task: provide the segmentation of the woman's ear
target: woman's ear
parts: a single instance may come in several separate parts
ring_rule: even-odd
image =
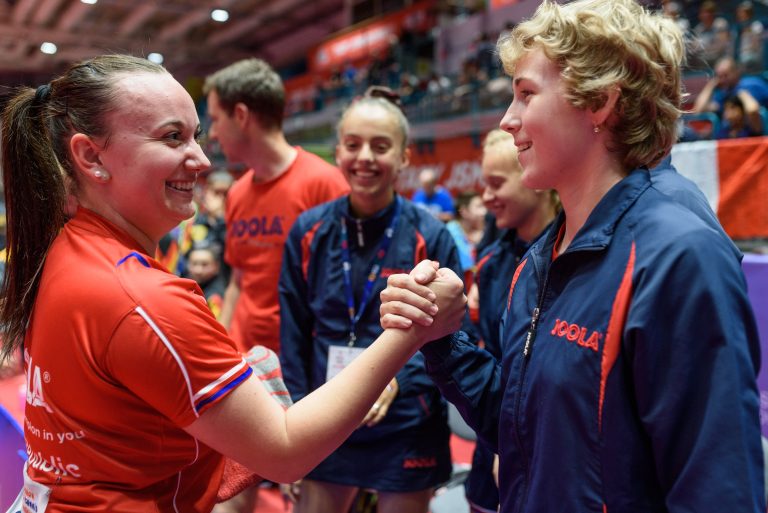
[[[620,88],[616,87],[613,87],[605,91],[605,100],[602,106],[592,111],[591,110],[592,123],[594,127],[601,127],[605,126],[611,116],[615,111],[616,105],[617,105],[620,93]]]
[[[70,140],[70,150],[75,167],[75,171],[81,173],[87,178],[96,182],[103,183],[110,180],[111,176],[104,168],[100,158],[101,147],[89,136],[81,133],[75,133]]]
[[[406,147],[403,152],[402,163],[402,167],[406,167],[410,164],[411,152],[411,151],[410,147]]]

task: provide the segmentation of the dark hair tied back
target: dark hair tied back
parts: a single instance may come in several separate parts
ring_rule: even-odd
[[[35,96],[35,104],[42,105],[46,103],[50,97],[51,93],[51,88],[50,84],[45,84],[40,86],[36,89]]]
[[[385,86],[374,85],[368,87],[363,96],[365,98],[381,98],[391,103],[396,106],[402,111],[403,107],[400,94],[390,88]]]

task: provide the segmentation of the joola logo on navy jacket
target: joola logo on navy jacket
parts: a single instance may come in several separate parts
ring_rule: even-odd
[[[501,364],[460,337],[426,346],[427,368],[445,395],[459,406],[484,440],[500,452],[501,513],[542,513],[569,512],[614,513],[764,511],[758,396],[755,381],[759,360],[758,336],[737,257],[718,232],[651,184],[647,170],[637,170],[616,185],[603,197],[564,253],[553,258],[553,248],[564,220],[561,216],[546,236],[535,243],[515,270],[503,330]]]

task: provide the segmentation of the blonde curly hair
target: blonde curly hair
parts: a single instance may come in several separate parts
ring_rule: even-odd
[[[539,49],[560,68],[569,101],[577,108],[595,110],[603,106],[607,98],[606,92],[614,88],[620,91],[614,113],[615,119],[606,127],[613,135],[610,150],[616,153],[628,171],[642,166],[653,167],[669,151],[677,137],[677,121],[681,113],[681,104],[684,97],[680,70],[684,57],[684,42],[682,33],[672,20],[648,11],[632,0],[578,0],[561,6],[551,0],[544,0],[532,18],[516,26],[509,36],[499,41],[498,51],[506,72],[513,76],[517,62],[529,52]]]

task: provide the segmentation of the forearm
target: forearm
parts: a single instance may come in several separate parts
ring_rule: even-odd
[[[338,445],[354,430],[374,402],[399,370],[417,350],[418,345],[412,332],[391,329],[384,331],[376,341],[335,377],[297,403],[288,411],[287,420],[290,433],[306,436],[306,443],[317,445],[320,439],[326,439],[328,443]]]
[[[387,330],[367,349],[334,378],[285,411],[256,379],[248,379],[221,401],[202,414],[198,420],[185,428],[190,434],[210,447],[242,464],[263,477],[278,482],[292,482],[301,478],[330,454],[358,427],[373,403],[398,370],[415,352],[419,343],[414,331]]]
[[[284,461],[283,469],[272,466],[275,476],[263,475],[286,483],[302,477],[335,450],[361,423],[375,401],[396,373],[416,351],[418,345],[412,332],[400,330],[386,330],[376,341],[336,376],[295,404],[286,411],[282,433],[268,450],[271,454],[267,461]],[[265,458],[263,451],[259,456]]]

